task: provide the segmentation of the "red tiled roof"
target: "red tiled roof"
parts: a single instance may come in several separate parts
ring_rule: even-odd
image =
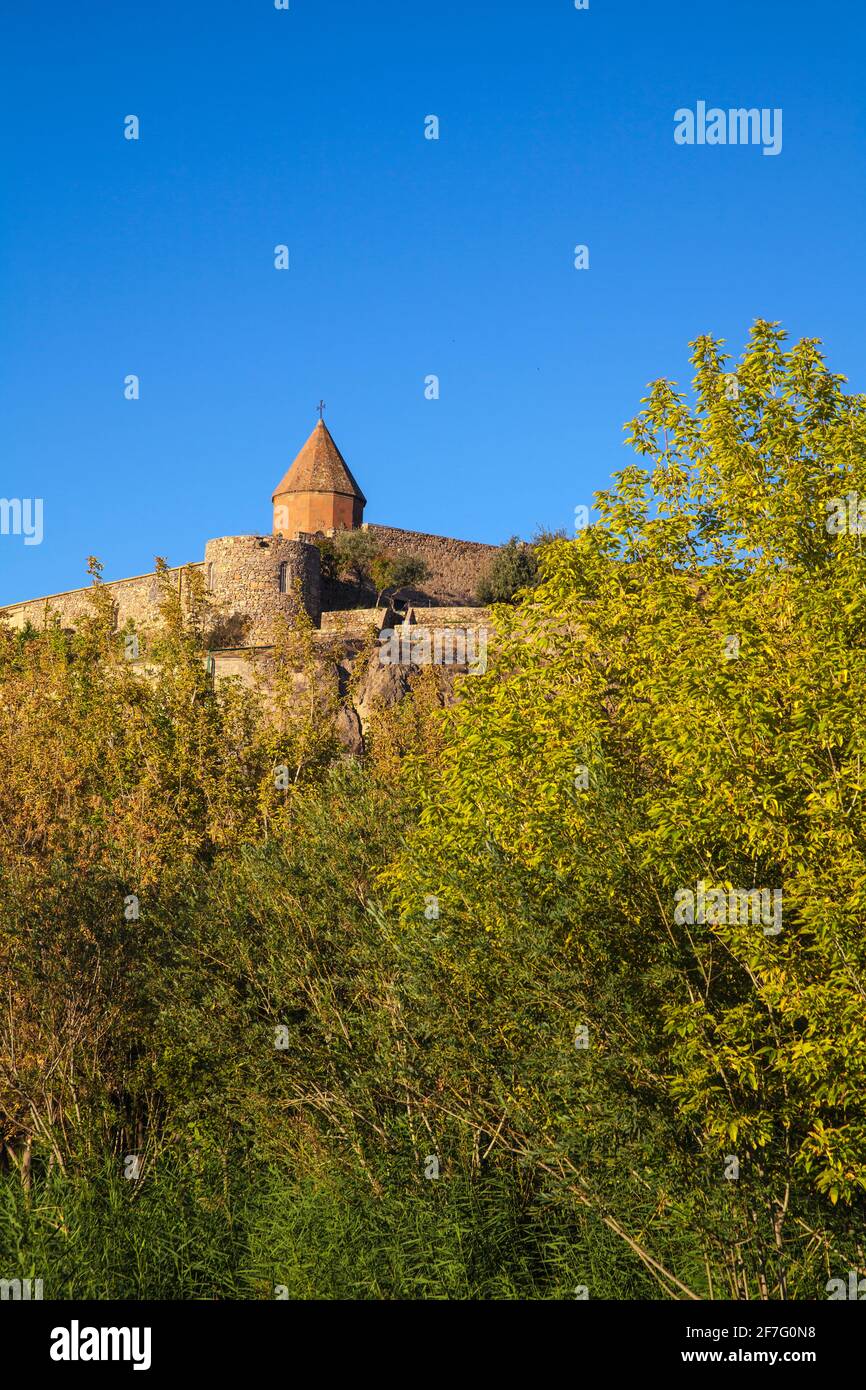
[[[320,420],[275,491],[272,501],[284,493],[303,492],[337,493],[357,497],[366,505],[366,499],[343,458],[323,420]]]

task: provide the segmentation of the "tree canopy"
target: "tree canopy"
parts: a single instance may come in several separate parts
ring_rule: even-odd
[[[422,673],[401,705],[374,711],[366,759],[347,763],[332,736],[341,688],[317,705],[311,633],[286,630],[269,692],[207,681],[202,648],[206,596],[191,574],[186,608],[166,582],[162,626],[145,644],[149,675],[132,670],[95,562],[92,615],[76,632],[0,633],[0,994],[0,1140],[20,1196],[0,1205],[0,1240],[9,1277],[37,1252],[77,1291],[111,1265],[104,1221],[139,1249],[145,1211],[168,1247],[191,1210],[210,1256],[168,1263],[188,1296],[269,1296],[276,1269],[295,1292],[344,1296],[569,1296],[578,1283],[605,1297],[824,1298],[828,1279],[862,1267],[866,1200],[866,1076],[864,548],[859,498],[866,496],[866,405],[829,369],[815,340],[788,345],[778,325],[758,321],[737,364],[708,336],[693,343],[691,389],[655,381],[627,431],[636,456],[596,498],[597,522],[571,539],[549,538],[519,601],[495,605],[487,674],[464,677],[449,708],[431,670]],[[57,1233],[81,1214],[100,1162],[108,1171],[86,1258]],[[119,1297],[164,1290],[165,1273],[129,1258],[104,1278]],[[143,1153],[150,1198],[120,1181],[118,1154]],[[243,1247],[238,1266],[225,1267],[225,1243]]]

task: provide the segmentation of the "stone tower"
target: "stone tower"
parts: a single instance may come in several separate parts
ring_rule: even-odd
[[[227,647],[266,645],[274,641],[280,619],[291,618],[301,604],[317,627],[321,616],[320,555],[316,544],[271,536],[232,536],[209,540],[205,547],[205,573],[207,590],[213,596],[219,616],[217,624],[219,636],[214,638],[213,645]]]
[[[291,539],[302,533],[314,533],[344,529],[357,529],[361,524],[366,500],[335,443],[324,421],[320,420],[273,495],[274,513],[273,533]]]

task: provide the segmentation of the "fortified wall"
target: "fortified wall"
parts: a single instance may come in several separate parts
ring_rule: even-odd
[[[377,663],[356,705],[341,710],[347,747],[361,747],[368,711],[377,699],[397,700],[408,686],[408,671],[426,644],[394,643],[393,630],[400,625],[406,632],[414,625],[448,636],[443,649],[456,650],[477,651],[476,638],[482,633],[486,651],[486,611],[476,605],[476,588],[498,547],[363,522],[364,496],[321,419],[274,493],[273,534],[218,537],[205,543],[204,558],[166,572],[183,599],[189,569],[202,573],[211,617],[207,636],[209,666],[216,679],[235,674],[247,680],[268,672],[279,625],[303,609],[313,626],[323,662],[345,688],[354,661],[373,633],[394,650],[411,654],[389,666]],[[403,593],[401,604],[370,609],[371,594],[345,582],[323,583],[317,537],[362,527],[390,551],[422,558],[429,570],[428,578]],[[71,630],[91,611],[90,586],[0,607],[0,619],[17,631],[29,625],[39,630],[56,622]],[[164,591],[156,572],[104,583],[113,601],[116,631],[130,627],[141,634],[157,625]],[[474,669],[471,654],[462,669]]]
[[[266,645],[274,641],[276,622],[297,612],[299,595],[307,614],[317,628],[321,623],[320,554],[315,544],[276,536],[239,536],[210,540],[205,547],[205,568],[206,588],[219,615],[210,643],[216,648]]]
[[[210,642],[217,648],[267,645],[273,641],[275,621],[297,612],[297,594],[314,626],[334,631],[353,629],[373,621],[376,610],[346,605],[345,595],[352,587],[345,584],[323,591],[319,550],[311,540],[287,539],[281,536],[230,536],[207,541],[204,560],[167,571],[182,597],[189,568],[201,572],[216,616]],[[406,593],[406,600],[414,609],[476,609],[475,589],[497,547],[372,524],[367,529],[392,551],[423,557],[429,569],[429,577]],[[91,585],[42,598],[29,599],[0,609],[0,614],[15,631],[29,624],[38,630],[57,620],[61,627],[73,629],[90,610]],[[156,624],[162,593],[156,572],[104,583],[115,604],[115,627],[143,629]],[[334,588],[344,599],[334,602]],[[356,604],[365,600],[356,590]]]
[[[496,552],[497,547],[477,542],[466,541],[370,523],[363,527],[386,547],[396,552],[418,556],[425,561],[430,572],[428,579],[419,584],[415,596],[415,602],[423,607],[426,596],[432,606],[460,607],[473,605],[478,584]]]
[[[0,616],[14,630],[21,630],[29,624],[38,631],[51,624],[56,617],[61,627],[74,629],[80,620],[92,611],[88,596],[92,593],[92,585],[41,598],[37,598],[0,608]],[[121,629],[129,623],[139,629],[155,621],[161,596],[157,575],[153,573],[113,581],[104,585],[110,592],[115,604],[116,628]],[[184,579],[183,567],[167,571],[182,594]],[[204,562],[198,562],[190,568],[204,570]]]
[[[256,647],[273,643],[277,621],[297,613],[299,591],[305,610],[317,627],[321,619],[320,567],[319,552],[314,544],[267,536],[235,536],[207,541],[204,561],[167,571],[182,598],[189,568],[202,573],[214,620],[208,637],[210,647]],[[105,583],[104,587],[114,601],[116,630],[121,631],[130,625],[140,632],[157,624],[163,593],[156,572]],[[90,610],[91,586],[2,608],[0,614],[13,629],[21,630],[29,623],[38,630],[58,620],[61,627],[73,629]]]

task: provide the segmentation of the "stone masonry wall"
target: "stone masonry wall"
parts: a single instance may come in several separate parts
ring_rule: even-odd
[[[315,624],[319,624],[321,609],[320,556],[316,545],[272,535],[217,538],[207,542],[205,550],[205,573],[207,585],[220,614],[211,637],[211,645],[216,648],[266,644],[273,641],[280,618],[297,611],[297,589],[299,585],[304,607]],[[281,590],[280,577],[284,565],[285,590]]]
[[[213,647],[247,646],[273,641],[279,617],[297,612],[297,586],[307,612],[317,625],[321,615],[320,560],[316,546],[275,536],[224,537],[207,542],[204,561],[168,571],[182,595],[184,588],[184,567],[203,572],[213,613],[210,642]],[[58,617],[63,628],[74,628],[90,611],[90,586],[42,598],[29,600],[0,609],[0,614],[14,630],[23,629],[28,622],[36,629],[42,629]],[[161,592],[156,573],[104,583],[115,605],[115,625],[120,631],[130,621],[139,631],[157,623]],[[281,589],[281,568],[285,570]]]
[[[92,611],[88,596],[92,585],[43,598],[38,598],[0,608],[0,617],[4,617],[14,630],[24,629],[28,621],[33,627],[40,630],[51,623],[54,615],[58,615],[62,627],[74,628],[81,619]],[[130,619],[138,629],[155,621],[161,596],[156,574],[150,573],[141,576],[106,582],[105,586],[115,603],[117,628],[122,629]],[[183,586],[183,566],[169,570],[174,583]],[[202,562],[197,562],[187,568],[203,569]]]
[[[476,604],[475,590],[497,550],[496,546],[411,531],[370,523],[363,527],[392,550],[421,557],[429,567],[430,577],[413,590],[413,601],[423,604],[425,595],[433,605],[458,607]]]
[[[290,615],[295,605],[294,585],[300,584],[305,608],[315,624],[320,623],[323,597],[318,548],[310,542],[273,536],[220,537],[207,543],[204,561],[170,569],[171,580],[182,588],[184,567],[203,571],[215,615],[211,646],[228,648],[272,642],[276,620],[281,614]],[[391,549],[420,556],[428,564],[431,576],[415,589],[403,592],[404,599],[418,608],[476,606],[475,587],[498,547],[371,524],[366,528]],[[73,628],[90,611],[89,586],[41,598],[27,600],[0,608],[0,615],[15,629],[21,629],[28,623],[40,630],[57,615],[62,627]],[[122,630],[130,620],[138,630],[156,623],[160,594],[156,573],[105,582],[115,604],[117,628]],[[280,568],[285,563],[288,592],[280,591]],[[347,608],[351,605],[340,595],[341,601],[329,601],[326,607]]]

